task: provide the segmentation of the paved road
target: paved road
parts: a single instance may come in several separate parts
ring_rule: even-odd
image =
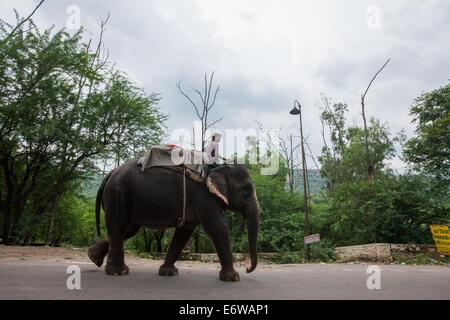
[[[157,267],[153,265],[130,265],[130,275],[121,277],[104,275],[103,269],[99,269],[91,263],[80,261],[53,261],[9,259],[0,261],[0,299],[405,299],[450,299],[450,268],[443,266],[415,266],[381,265],[381,290],[368,290],[366,284],[367,279],[370,275],[366,273],[367,265],[329,264],[286,265],[266,266],[256,269],[252,274],[245,274],[242,267],[237,268],[241,276],[241,281],[237,283],[227,283],[219,281],[216,266],[181,266],[179,277],[161,277],[157,275]],[[67,290],[66,281],[70,275],[65,272],[70,264],[78,264],[81,270],[81,290]]]

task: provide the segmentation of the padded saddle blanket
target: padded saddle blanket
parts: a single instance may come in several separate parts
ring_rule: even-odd
[[[184,149],[177,147],[173,148],[164,146],[157,146],[149,150],[145,156],[139,159],[137,164],[141,166],[143,172],[146,168],[157,167],[168,167],[176,171],[180,171],[186,177],[188,177],[192,180],[199,183],[206,183],[207,186],[210,192],[222,199],[228,205],[228,200],[221,194],[211,181],[205,180],[201,173],[204,166],[202,162],[203,153],[199,151]],[[177,225],[179,227],[183,225],[185,220],[185,211],[183,210],[182,218],[180,220]],[[186,192],[186,186],[184,180],[184,192]]]
[[[158,166],[172,167],[181,166],[182,165],[191,170],[200,173],[202,169],[203,165],[202,157],[203,153],[199,151],[185,149],[178,147],[173,148],[164,146],[158,146],[152,148],[147,152],[145,156],[139,159],[138,164],[142,166],[142,172],[147,168]]]

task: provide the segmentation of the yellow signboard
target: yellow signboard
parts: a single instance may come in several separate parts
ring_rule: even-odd
[[[439,253],[444,254],[450,255],[450,236],[449,227],[446,225],[429,225],[435,244]]]

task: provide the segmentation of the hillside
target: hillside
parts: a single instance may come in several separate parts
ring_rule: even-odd
[[[308,172],[308,176],[310,191],[311,194],[315,194],[320,192],[325,186],[325,181],[320,175],[320,171],[316,169],[309,169]],[[294,186],[295,190],[302,192],[303,192],[303,175],[302,170],[298,169],[294,171]]]

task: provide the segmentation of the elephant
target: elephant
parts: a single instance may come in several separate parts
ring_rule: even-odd
[[[250,264],[245,268],[248,274],[257,267],[257,240],[259,224],[259,206],[254,184],[245,166],[240,164],[228,164],[215,167],[210,171],[206,181],[200,182],[188,178],[184,180],[186,187],[185,218],[182,226],[176,225],[183,213],[183,169],[176,170],[172,167],[151,167],[142,171],[137,164],[137,160],[131,160],[118,167],[105,176],[98,191],[96,201],[96,220],[97,232],[100,238],[100,212],[101,206],[105,213],[105,222],[108,236],[99,240],[88,250],[88,256],[98,267],[102,266],[105,256],[108,255],[104,273],[111,275],[127,275],[130,269],[125,265],[123,244],[125,240],[135,235],[141,227],[159,229],[176,227],[164,261],[159,270],[160,276],[177,276],[178,272],[175,263],[195,229],[199,224],[211,239],[218,255],[221,266],[218,278],[223,281],[239,281],[240,277],[234,268],[228,228],[224,210],[228,210],[242,214],[247,221]]]

